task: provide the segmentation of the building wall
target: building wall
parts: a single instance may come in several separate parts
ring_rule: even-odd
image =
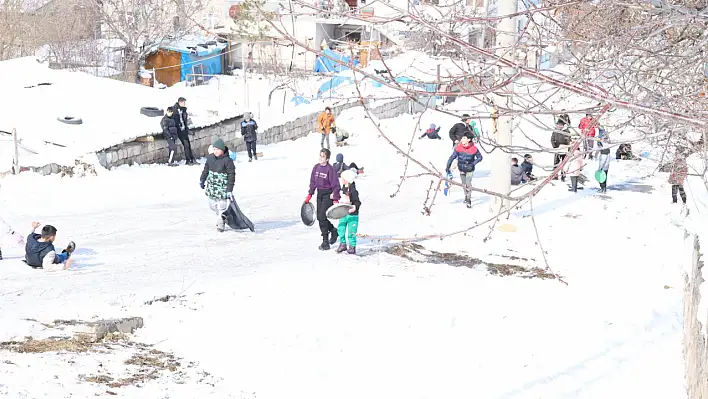
[[[152,142],[143,143],[135,142],[121,144],[101,151],[97,153],[99,163],[106,168],[124,165],[166,163],[168,154],[167,145],[164,139],[160,138]],[[242,118],[239,116],[214,125],[194,130],[191,139],[192,148],[196,157],[205,157],[208,152],[208,148],[216,138],[222,138],[230,149],[238,151],[245,151],[245,145],[241,136],[239,125]],[[319,111],[296,119],[281,125],[272,127],[259,132],[258,142],[260,146],[288,140],[293,140],[306,136],[315,130]],[[379,118],[392,118],[411,111],[410,99],[399,99],[372,108],[372,113]],[[346,109],[359,105],[358,101],[332,107],[334,113],[338,114]],[[183,159],[182,147],[178,146],[177,160]]]

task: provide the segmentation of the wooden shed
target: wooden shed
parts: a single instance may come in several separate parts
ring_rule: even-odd
[[[181,81],[181,53],[171,50],[162,48],[145,58],[145,69],[150,70],[155,69],[155,77],[157,81],[166,85],[169,87]]]
[[[210,37],[194,34],[184,36],[180,39],[156,45],[153,50],[145,59],[144,66],[145,70],[155,70],[155,77],[157,81],[167,86],[171,86],[181,81],[208,80],[208,76],[222,74],[224,58],[223,52],[227,45],[226,41],[217,37]]]

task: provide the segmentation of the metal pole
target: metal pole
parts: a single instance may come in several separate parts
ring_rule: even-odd
[[[13,174],[19,174],[20,172],[19,160],[18,141],[16,129],[13,128],[12,132],[14,148],[13,169]]]
[[[512,144],[512,137],[513,117],[506,112],[499,116],[497,124],[497,134],[492,138],[496,141],[495,146],[502,147],[497,149],[492,155],[492,190],[501,194],[509,194],[511,187],[511,154],[504,151]],[[517,38],[515,18],[505,18],[498,24],[496,46],[498,55],[514,60],[516,51],[515,44]],[[499,0],[497,15],[509,15],[517,12],[517,0]],[[499,69],[498,81],[505,81],[516,73],[514,68],[504,66]],[[512,96],[496,96],[495,104],[503,104],[506,109],[513,109]],[[500,206],[507,210],[509,201],[496,197],[492,206],[493,211],[497,212]],[[508,86],[510,92],[514,93],[514,82]]]

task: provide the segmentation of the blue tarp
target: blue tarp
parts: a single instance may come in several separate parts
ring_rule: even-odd
[[[317,91],[317,98],[319,98],[325,93],[331,90],[344,83],[352,83],[352,79],[347,77],[336,76],[331,79],[323,84]]]
[[[212,53],[202,56],[190,53],[181,53],[180,81],[187,81],[187,75],[193,73],[193,68],[197,65],[202,65],[204,75],[205,74],[222,74],[222,55],[219,55],[221,49],[215,48]]]
[[[351,69],[349,68],[337,63],[328,58],[317,56],[315,63],[314,72],[339,72]],[[329,49],[326,49],[321,52],[331,58],[347,64],[351,63],[351,57],[347,56],[343,54],[337,53]],[[359,64],[359,60],[354,60],[354,66]]]
[[[302,96],[299,95],[294,97],[290,100],[292,102],[297,106],[301,104],[310,104],[310,101],[306,99]]]

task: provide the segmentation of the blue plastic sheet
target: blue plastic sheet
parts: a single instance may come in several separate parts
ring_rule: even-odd
[[[314,72],[339,72],[351,69],[350,68],[342,65],[331,60],[331,59],[320,56],[317,56],[315,63]],[[345,55],[340,53],[337,53],[329,49],[326,49],[321,52],[331,58],[347,64],[351,63],[351,57]],[[354,66],[359,64],[359,60],[354,60]]]
[[[336,76],[331,79],[323,84],[317,91],[317,98],[320,98],[324,94],[345,83],[352,83],[352,79],[347,77]]]
[[[222,74],[222,59],[223,55],[219,55],[221,50],[217,48],[212,51],[212,52],[202,56],[190,53],[181,53],[180,81],[187,81],[187,75],[193,73],[193,67],[197,65],[202,65],[203,71],[206,74]]]
[[[297,106],[303,104],[310,104],[310,101],[306,99],[302,96],[298,95],[298,96],[293,97],[290,101],[294,103],[296,107]]]

